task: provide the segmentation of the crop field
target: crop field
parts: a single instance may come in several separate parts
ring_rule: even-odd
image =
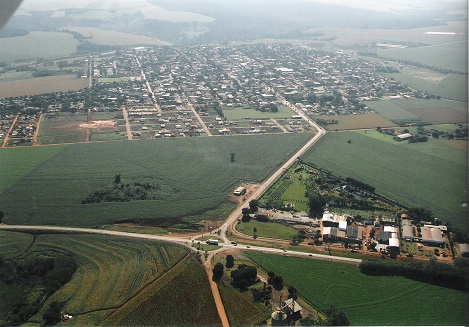
[[[420,117],[424,120],[433,124],[448,123],[468,123],[467,106],[467,102],[461,102],[442,100],[432,100],[415,99],[415,100],[395,102],[398,106]]]
[[[400,106],[398,102],[403,101],[408,101],[406,100],[384,100],[380,101],[370,101],[364,102],[368,107],[377,112],[386,118],[393,121],[397,123],[404,122],[420,122],[421,118],[415,115],[404,109]]]
[[[76,52],[79,42],[70,34],[59,32],[54,32],[32,31],[28,35],[24,36],[4,38],[0,38],[0,61],[9,61],[22,59],[41,58],[60,58],[68,56],[75,52]]]
[[[114,31],[107,30],[103,30],[98,28],[92,27],[67,27],[67,29],[81,34],[85,37],[91,37],[91,42],[99,44],[112,46],[151,45],[157,46],[166,45],[170,44],[155,38],[146,36],[133,34]]]
[[[33,242],[33,236],[30,234],[15,232],[0,231],[0,254],[3,258],[7,260],[21,255],[26,252],[29,247]]]
[[[270,311],[263,303],[254,303],[252,299],[252,294],[248,292],[241,292],[235,289],[230,285],[228,277],[225,276],[229,274],[227,270],[224,277],[218,283],[220,294],[229,320],[230,326],[254,326],[270,317]]]
[[[336,120],[339,122],[336,124],[330,124],[324,127],[328,130],[345,130],[364,129],[380,127],[393,127],[397,125],[389,120],[378,114],[363,114],[361,115],[347,115],[325,116],[316,116],[312,118],[316,120],[318,119],[327,120]]]
[[[383,141],[363,133],[354,132],[328,133],[312,148],[304,155],[303,160],[329,170],[334,174],[343,177],[352,177],[360,180],[375,187],[377,193],[409,207],[424,207],[430,209],[436,217],[448,222],[464,231],[468,229],[467,210],[463,205],[467,200],[467,149],[449,146],[442,140],[432,140],[425,143],[413,144],[398,142]]]
[[[50,302],[55,301],[66,302],[64,309],[68,314],[78,315],[76,323],[80,324],[89,325],[98,321],[90,321],[86,314],[80,315],[81,313],[108,310],[112,311],[121,306],[151,284],[155,283],[170,269],[184,258],[188,252],[187,248],[174,244],[96,235],[76,234],[42,234],[36,235],[32,244],[32,235],[18,232],[1,232],[0,245],[0,254],[8,253],[11,247],[25,248],[24,244],[31,245],[24,255],[46,255],[52,252],[74,256],[79,266],[71,280],[49,298],[43,307],[30,321],[35,322],[41,322],[41,317]]]
[[[279,111],[275,113],[269,112],[262,112],[254,109],[242,108],[237,108],[233,109],[227,108],[223,108],[223,113],[227,120],[255,119],[270,118],[291,118],[292,115],[295,115],[295,113],[285,106],[279,106]]]
[[[36,167],[15,184],[0,194],[0,201],[5,215],[4,222],[12,224],[44,224],[82,226],[94,226],[111,223],[136,221],[158,224],[174,224],[182,222],[181,217],[192,217],[210,209],[216,208],[228,201],[228,193],[242,181],[259,181],[265,178],[301,145],[309,138],[309,134],[296,133],[285,135],[234,136],[229,137],[165,139],[81,144],[70,145],[60,148],[53,157],[43,161],[35,161]],[[107,202],[88,204],[81,203],[88,195],[105,186],[113,183],[116,174],[121,174],[123,183],[150,178],[157,182],[165,192],[163,197],[158,200],[152,200],[124,202]],[[15,171],[16,166],[10,166],[1,173],[9,175]],[[25,152],[21,155],[28,157],[30,148],[12,149]],[[235,153],[235,162],[231,162],[231,153]],[[22,205],[18,206],[18,199],[21,199]]]
[[[431,81],[414,75],[412,71],[411,72],[391,73],[385,75],[407,85],[412,88],[437,96],[448,99],[468,102],[467,89],[467,75],[459,74],[455,74],[449,75],[441,80]]]
[[[0,149],[0,165],[1,169],[0,188],[0,193],[6,190],[25,175],[31,172],[39,165],[64,149],[60,146],[56,146],[54,147],[29,147],[27,151],[23,148],[4,148]]]
[[[253,219],[248,222],[241,222],[236,225],[236,230],[243,234],[253,236],[254,234],[253,229],[256,228],[257,232],[256,231],[257,236],[271,238],[287,240],[291,240],[292,236],[297,234],[298,232],[292,227],[278,223],[268,222],[259,222]]]
[[[141,294],[130,301],[120,308],[103,323],[108,326],[217,326],[221,324],[204,268],[201,263],[191,258],[186,260],[171,270],[171,274],[166,274],[160,279],[153,283]]]
[[[399,49],[378,49],[378,56],[384,58],[389,58],[399,60],[410,61],[434,67],[437,67],[451,70],[467,74],[467,40],[456,43],[418,47],[411,47]]]
[[[0,81],[0,99],[29,95],[36,95],[46,93],[57,92],[76,91],[87,87],[87,78],[78,78],[74,75],[61,75],[59,76],[54,76],[30,78],[10,81]]]
[[[267,271],[271,270],[282,276],[287,284],[295,287],[301,296],[311,303],[324,310],[333,305],[343,310],[352,325],[372,325],[376,326],[391,325],[399,326],[412,325],[467,325],[466,308],[467,293],[411,280],[398,276],[371,276],[362,274],[356,266],[340,263],[305,259],[249,252],[246,256],[261,266]]]

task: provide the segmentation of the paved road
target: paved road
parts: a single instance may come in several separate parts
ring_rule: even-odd
[[[300,111],[298,111],[298,114],[302,115],[303,119],[305,120],[319,132],[315,135],[300,149],[286,162],[263,183],[260,186],[252,195],[247,198],[245,202],[248,203],[252,200],[258,199],[282,174],[286,170],[314,144],[323,136],[327,133],[325,130],[307,117]],[[242,210],[242,205],[230,214],[230,215],[224,224],[220,228],[221,233],[220,234],[226,244],[230,242],[226,236],[226,232],[229,226],[237,220],[241,216]]]
[[[144,239],[177,243],[185,246],[191,248],[191,250],[196,251],[195,248],[191,247],[192,243],[188,238],[175,237],[162,235],[155,235],[136,233],[113,231],[101,229],[83,228],[51,226],[34,226],[12,225],[0,224],[0,230],[38,230],[64,232],[87,233],[125,237]],[[363,260],[359,259],[308,253],[297,251],[286,251],[279,249],[257,246],[239,244],[235,246],[235,245],[229,243],[221,244],[220,248],[210,253],[215,253],[230,249],[237,249],[245,251],[253,251],[265,253],[279,254],[284,256],[307,257],[313,259],[342,262],[357,264]]]

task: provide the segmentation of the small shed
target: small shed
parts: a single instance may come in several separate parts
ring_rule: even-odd
[[[465,243],[460,243],[459,246],[459,250],[461,254],[461,256],[465,257],[469,257],[469,244]]]

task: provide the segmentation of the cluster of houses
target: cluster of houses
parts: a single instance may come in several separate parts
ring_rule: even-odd
[[[11,146],[31,144],[33,140],[40,114],[32,114],[22,113],[17,115],[2,115],[0,118],[0,145]]]

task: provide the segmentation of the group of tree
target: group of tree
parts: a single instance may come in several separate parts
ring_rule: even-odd
[[[231,272],[231,282],[233,286],[242,290],[247,290],[247,288],[257,282],[257,267],[251,266],[244,264],[240,264],[237,269]]]
[[[368,275],[389,276],[402,276],[414,280],[428,283],[465,292],[469,292],[469,269],[465,267],[441,264],[432,259],[426,263],[414,262],[410,264],[397,264],[374,260],[365,260],[360,263],[359,268],[361,272]]]
[[[265,282],[262,288],[253,288],[251,289],[253,297],[253,301],[256,302],[263,302],[267,307],[270,303],[270,302],[272,294],[272,288],[271,286],[267,286]]]
[[[228,268],[233,268],[234,266],[234,257],[230,254],[226,256],[226,261],[225,266]]]
[[[283,288],[283,277],[279,275],[276,275],[273,271],[269,271],[268,274],[269,278],[268,279],[268,284],[273,286],[274,289],[278,291],[281,291]]]
[[[353,186],[369,192],[374,193],[375,189],[376,188],[372,186],[361,181],[351,177],[347,177],[345,180],[345,182]]]
[[[1,300],[4,301],[3,312],[7,312],[6,317],[7,325],[19,325],[25,322],[40,309],[44,302],[55,292],[70,280],[77,269],[77,265],[72,256],[68,255],[46,254],[48,255],[23,257],[8,260],[0,259],[0,286],[5,285],[18,290],[17,292],[3,293],[6,297]]]
[[[331,306],[325,311],[327,318],[323,320],[320,316],[316,319],[312,319],[311,317],[306,317],[300,320],[300,325],[303,326],[349,326],[350,323],[345,313],[341,309]]]

